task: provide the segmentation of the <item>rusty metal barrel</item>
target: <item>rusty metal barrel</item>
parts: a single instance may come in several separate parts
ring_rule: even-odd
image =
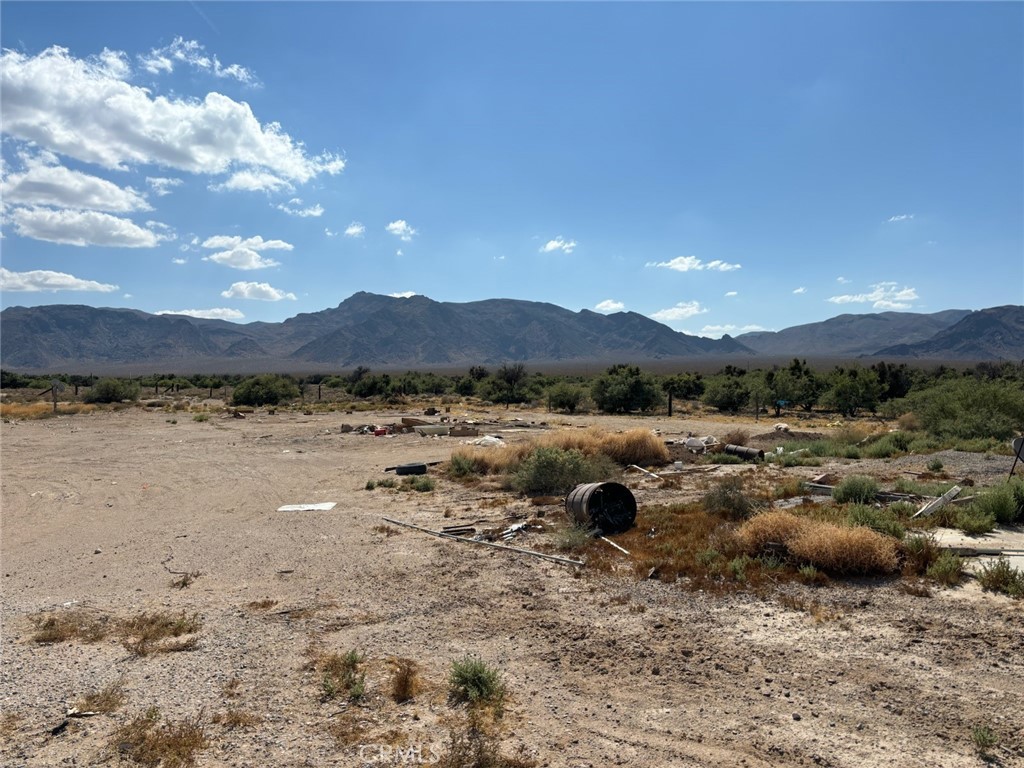
[[[754,448],[731,444],[727,444],[723,449],[725,453],[738,456],[748,460],[764,459],[764,451]]]
[[[636,501],[631,491],[623,485],[611,481],[577,485],[566,498],[565,506],[568,514],[578,525],[598,529],[604,534],[623,532],[632,527],[635,521],[637,510]]]

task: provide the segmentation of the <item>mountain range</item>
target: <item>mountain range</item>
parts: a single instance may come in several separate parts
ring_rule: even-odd
[[[575,312],[547,303],[500,299],[463,303],[438,302],[423,296],[399,298],[359,292],[330,309],[297,315],[280,323],[256,322],[245,324],[175,315],[153,315],[136,310],[67,305],[7,308],[0,313],[0,365],[9,370],[83,372],[116,369],[238,372],[343,369],[364,365],[376,368],[454,367],[517,361],[537,363],[598,362],[646,362],[696,358],[713,359],[771,357],[827,358],[873,356],[943,360],[1019,360],[1024,358],[1024,306],[1005,306],[976,311],[950,310],[929,314],[889,312],[841,316],[776,332],[761,332],[711,339],[683,334],[635,312],[620,312],[606,315],[586,310]]]

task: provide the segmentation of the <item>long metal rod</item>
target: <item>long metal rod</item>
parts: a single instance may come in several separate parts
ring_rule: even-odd
[[[570,566],[581,567],[585,564],[581,561],[559,557],[525,549],[462,537],[431,530],[423,527],[385,517],[381,518],[387,522],[423,532],[438,537],[473,544],[478,544],[531,556]]]

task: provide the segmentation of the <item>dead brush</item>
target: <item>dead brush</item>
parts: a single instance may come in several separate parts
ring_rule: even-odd
[[[189,651],[195,649],[198,642],[195,637],[182,638],[186,635],[193,635],[201,630],[202,622],[198,614],[160,612],[148,613],[144,612],[120,622],[120,633],[122,634],[124,647],[136,656],[144,656],[154,653]]]
[[[187,768],[195,765],[197,753],[207,748],[210,743],[202,723],[202,713],[176,721],[161,722],[160,712],[156,707],[152,707],[144,713],[116,729],[109,741],[110,752],[145,766],[161,766],[165,768]]]
[[[229,709],[222,712],[215,713],[210,720],[215,724],[220,725],[228,730],[252,728],[262,723],[264,718],[254,713],[239,709]]]
[[[842,613],[823,606],[820,602],[789,594],[784,594],[779,596],[779,603],[788,609],[799,612],[803,612],[813,617],[816,623],[821,623],[825,621],[836,620],[843,617]]]
[[[417,663],[409,659],[400,658],[392,661],[393,673],[391,681],[391,699],[399,704],[407,702],[415,698],[421,687]]]
[[[117,680],[96,691],[91,691],[75,703],[75,708],[82,712],[91,712],[108,713],[116,711],[123,704],[126,697],[122,680]]]
[[[354,703],[364,699],[366,691],[366,676],[361,667],[365,658],[354,649],[344,654],[334,653],[320,655],[315,664],[322,675],[321,683],[322,699],[329,700],[343,695]]]
[[[95,643],[105,638],[111,631],[116,629],[116,623],[104,615],[96,615],[81,609],[71,611],[37,615],[30,618],[36,629],[31,637],[32,641],[40,644],[66,642],[73,640],[80,640],[87,643]]]
[[[750,434],[747,430],[741,429],[732,429],[724,434],[719,441],[724,445],[729,445],[746,446],[750,438]]]

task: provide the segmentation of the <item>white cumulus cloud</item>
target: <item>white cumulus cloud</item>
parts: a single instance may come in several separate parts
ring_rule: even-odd
[[[185,258],[172,258],[172,263],[176,265],[183,265],[187,263],[189,259]]]
[[[204,319],[239,320],[244,318],[244,314],[239,310],[228,308],[212,308],[208,309],[159,310],[154,314],[161,315],[182,315],[190,317]]]
[[[910,309],[919,297],[915,289],[907,287],[897,288],[897,282],[881,282],[871,286],[871,291],[867,293],[839,295],[828,298],[827,301],[837,304],[864,303],[870,303],[874,309],[887,310],[903,310]]]
[[[395,298],[409,298],[417,295],[414,291],[405,291],[403,292],[389,293],[388,296]]]
[[[675,322],[708,312],[707,308],[702,308],[698,301],[693,301],[689,302],[681,302],[670,308],[657,311],[651,314],[650,317],[660,322]]]
[[[272,287],[269,283],[247,282],[235,282],[226,290],[221,292],[221,297],[230,298],[269,301],[278,301],[286,299],[296,300],[296,294],[289,292],[285,292]]]
[[[914,214],[912,213],[910,214],[902,214],[891,216],[888,220],[887,218],[887,223],[895,223],[914,219]]]
[[[321,205],[317,204],[309,207],[301,208],[302,200],[299,198],[294,198],[286,204],[279,204],[275,207],[290,215],[302,218],[314,217],[318,217],[322,215],[324,211]]]
[[[28,161],[26,169],[23,173],[11,174],[4,179],[2,187],[5,204],[54,206],[60,208],[87,209],[112,212],[148,211],[152,208],[142,195],[130,187],[123,188],[107,180],[58,165],[45,164],[37,158]]]
[[[792,293],[798,295],[805,294],[807,290],[806,287],[802,286],[793,290]]]
[[[173,233],[167,226],[154,222],[146,222],[146,227],[140,227],[130,220],[95,211],[56,210],[35,207],[31,208],[13,208],[7,212],[7,216],[14,226],[16,233],[22,236],[50,242],[80,246],[95,245],[113,247],[141,248],[154,247],[164,241],[176,239]]]
[[[69,274],[54,271],[42,270],[35,270],[24,272],[16,272],[0,267],[0,290],[13,292],[72,291],[100,292],[107,293],[119,290],[119,286],[81,279]]]
[[[357,237],[355,238],[363,237],[365,232],[366,228],[363,224],[357,221],[353,221],[344,231],[344,235],[348,237]]]
[[[141,67],[151,74],[171,73],[177,65],[182,64],[210,73],[217,77],[234,79],[246,84],[255,84],[255,78],[251,71],[240,65],[234,64],[224,67],[217,57],[206,55],[204,46],[193,40],[185,40],[180,36],[174,38],[171,44],[160,48],[154,48],[148,54],[137,56]]]
[[[725,297],[734,297],[738,295],[738,291],[729,291],[724,294]]]
[[[410,242],[415,235],[418,234],[418,230],[411,227],[405,220],[400,219],[386,224],[386,231],[398,237],[404,242]]]
[[[558,250],[568,254],[572,253],[578,243],[573,240],[566,240],[560,235],[554,239],[550,240],[538,250],[542,253],[549,253]]]
[[[594,308],[597,312],[619,312],[626,308],[624,302],[608,299],[598,303]]]
[[[216,175],[240,172],[265,173],[288,183],[304,183],[320,174],[340,174],[346,163],[340,155],[329,153],[311,155],[276,122],[260,123],[248,104],[213,91],[200,100],[160,95],[126,81],[131,73],[124,54],[108,51],[97,57],[76,58],[64,47],[54,46],[32,56],[9,49],[0,54],[0,114],[6,135],[68,157],[110,169],[124,170],[134,165],[149,164],[199,174]],[[226,187],[237,188],[237,179]]]
[[[851,280],[842,276],[836,277],[836,281],[841,284],[847,284],[851,282]]]
[[[202,259],[240,270],[255,270],[278,266],[280,262],[262,256],[260,252],[266,250],[293,250],[293,245],[281,240],[265,240],[260,236],[244,239],[239,236],[218,235],[206,239],[202,244],[203,248],[223,250]]]
[[[698,271],[732,271],[741,269],[741,265],[729,263],[719,260],[714,260],[705,263],[701,259],[694,256],[682,256],[663,262],[649,262],[644,266],[651,267],[664,268],[679,272]]]

